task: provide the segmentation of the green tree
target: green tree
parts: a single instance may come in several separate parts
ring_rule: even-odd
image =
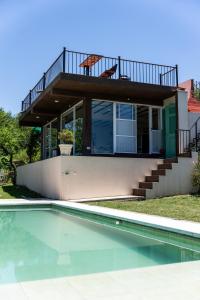
[[[16,160],[20,160],[24,163],[31,162],[39,158],[40,148],[40,134],[39,130],[30,128],[22,127],[19,126],[19,120],[18,116],[13,116],[9,113],[5,112],[1,107],[0,109],[0,167],[8,168],[13,174],[12,180],[15,185],[16,181]]]
[[[13,183],[17,182],[16,181],[16,166],[14,162],[14,155],[21,149],[25,146],[24,142],[25,130],[23,130],[19,127],[18,122],[18,118],[13,117],[10,113],[7,113],[2,110],[4,109],[0,109],[0,146],[1,154],[3,157],[8,159],[9,166],[13,173]]]
[[[40,159],[40,155],[41,141],[40,142],[41,136],[41,132],[39,128],[32,128],[27,139],[26,152],[28,156],[28,162],[31,163],[36,160]]]

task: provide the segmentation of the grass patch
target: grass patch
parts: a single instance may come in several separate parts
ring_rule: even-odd
[[[41,194],[40,196],[38,193],[31,191],[25,187],[17,186],[15,186],[11,184],[7,184],[7,185],[0,186],[0,199],[7,199],[24,198],[41,198]]]
[[[182,195],[178,196],[166,197],[161,198],[143,201],[123,201],[115,200],[117,201],[112,201],[92,202],[87,204],[106,207],[124,210],[126,211],[130,211],[154,215],[169,217],[174,219],[183,220],[187,220],[191,221],[200,222],[200,195]]]

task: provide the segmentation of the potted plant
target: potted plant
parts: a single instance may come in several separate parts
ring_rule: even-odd
[[[68,129],[62,129],[58,134],[58,139],[60,140],[59,149],[60,147],[60,152],[62,156],[69,156],[71,153],[73,145],[74,139],[74,135],[72,131]]]

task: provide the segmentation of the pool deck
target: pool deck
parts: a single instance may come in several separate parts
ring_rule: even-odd
[[[0,285],[0,300],[22,300],[26,299],[33,300],[42,300],[46,299],[51,300],[60,300],[64,299],[75,300],[147,300],[166,300],[185,300],[191,299],[194,300],[200,300],[200,261],[195,261],[191,262],[179,263],[156,266],[146,268],[134,269],[75,276],[53,279],[42,280]],[[0,200],[0,205],[38,204],[51,204],[74,208],[93,213],[97,213],[106,216],[114,216],[120,219],[126,220],[140,224],[186,234],[191,236],[200,237],[200,223],[176,220],[173,219],[130,212],[101,207],[90,206],[85,204],[75,203],[62,201],[44,200],[30,200],[18,199],[10,200]]]

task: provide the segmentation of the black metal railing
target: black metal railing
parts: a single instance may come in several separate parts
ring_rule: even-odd
[[[178,130],[177,131],[177,135],[178,151],[178,155],[183,155],[190,154],[191,149],[190,148],[190,130],[180,129]]]
[[[65,47],[60,55],[43,75],[42,77],[22,102],[22,111],[26,111],[35,100],[37,99],[41,92],[45,90],[51,82],[55,79],[58,74],[62,72],[70,74],[98,77],[105,77],[113,79],[126,80],[139,83],[151,84],[158,85],[175,87],[178,86],[178,66],[169,66],[123,59],[119,56],[116,58],[93,54],[90,54],[66,50]],[[92,56],[96,56],[97,58],[95,62],[90,67],[84,66],[83,62],[90,58]]]
[[[191,150],[193,150],[199,152],[200,150],[200,117],[197,118],[197,119],[191,127],[190,130],[190,146]]]
[[[192,151],[200,152],[200,117],[197,118],[197,119],[191,127],[190,129],[186,130],[180,129],[177,131],[178,149],[178,153],[179,155],[189,153]]]

